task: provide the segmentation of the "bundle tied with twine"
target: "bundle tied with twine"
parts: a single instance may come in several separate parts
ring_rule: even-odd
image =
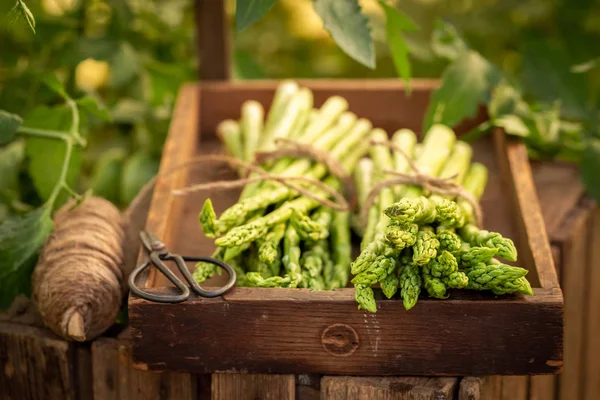
[[[360,211],[360,220],[363,227],[367,225],[368,212],[371,208],[376,200],[378,195],[384,188],[405,184],[414,185],[423,187],[426,191],[444,196],[456,197],[464,199],[472,206],[476,222],[478,226],[482,226],[483,214],[479,203],[475,197],[467,191],[458,183],[452,180],[457,176],[452,176],[444,178],[435,177],[422,173],[416,163],[401,147],[390,141],[371,140],[370,145],[382,145],[402,155],[407,161],[412,171],[411,173],[404,173],[388,169],[382,172],[395,177],[383,180],[374,186],[367,195],[364,206]]]
[[[309,198],[325,206],[337,211],[350,211],[355,207],[356,201],[355,189],[351,178],[338,161],[326,152],[307,144],[303,144],[289,139],[280,138],[275,141],[278,146],[276,150],[255,153],[255,160],[251,163],[224,155],[206,155],[195,157],[188,161],[165,171],[161,179],[183,167],[204,163],[226,163],[233,167],[244,171],[242,178],[231,180],[225,180],[191,185],[184,188],[172,190],[175,197],[201,191],[213,191],[224,190],[242,187],[248,184],[265,181],[272,181],[287,187],[301,195]],[[286,176],[269,172],[259,165],[285,157],[308,158],[327,167],[330,173],[341,181],[344,189],[343,195],[326,184],[319,180],[303,176]],[[315,187],[324,192],[325,196],[315,195],[308,187]],[[333,197],[333,201],[328,199]]]

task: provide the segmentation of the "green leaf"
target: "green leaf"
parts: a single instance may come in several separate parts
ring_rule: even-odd
[[[29,213],[23,217],[12,217],[4,221],[0,226],[0,265],[0,308],[7,308],[18,294],[29,294],[31,274],[36,261],[38,252],[53,229],[53,223],[51,217],[51,210],[45,206]]]
[[[36,22],[34,17],[32,13],[28,7],[23,0],[17,0],[16,4],[15,5],[11,11],[11,13],[18,10],[27,23],[31,30],[35,33],[36,33]]]
[[[527,137],[530,133],[529,129],[525,123],[521,118],[516,115],[504,115],[493,120],[494,125],[500,127],[504,129],[506,133],[517,136],[523,137]]]
[[[93,169],[91,188],[96,195],[104,198],[116,204],[120,201],[120,188],[119,181],[121,178],[125,156],[126,155],[124,149],[118,148],[113,148],[106,151],[101,155]]]
[[[372,69],[375,69],[375,51],[370,29],[368,25],[368,18],[361,12],[361,8],[357,0],[314,0],[314,8],[323,21],[324,27],[331,35],[333,39],[343,51],[355,60]]]
[[[584,74],[575,74],[570,71],[572,58],[565,48],[544,38],[542,39],[531,39],[525,42],[523,58],[523,82],[524,88],[538,99],[550,103],[560,99],[564,115],[573,118],[584,118],[588,112],[588,84]]]
[[[496,68],[475,51],[467,51],[446,68],[442,76],[441,86],[433,94],[426,115],[424,123],[424,131],[428,130],[433,124],[438,123],[454,126],[466,118],[476,116],[479,104],[486,102],[489,98],[490,91],[500,78],[500,73]]]
[[[111,121],[110,113],[100,99],[90,96],[84,96],[76,101],[77,105],[84,111],[99,118],[104,121]]]
[[[133,200],[143,186],[151,179],[155,176],[158,171],[159,165],[159,161],[148,154],[144,152],[138,152],[131,156],[125,163],[121,180],[120,194],[121,198],[121,203],[127,205]]]
[[[62,83],[58,80],[56,76],[52,74],[46,74],[41,77],[41,81],[49,88],[55,92],[59,95],[65,100],[69,100],[70,96],[67,94],[65,89]]]
[[[48,199],[59,179],[66,151],[65,142],[58,140],[34,137],[27,137],[25,150],[28,161],[28,171],[38,194],[43,201]],[[51,107],[41,106],[31,111],[24,119],[24,126],[31,128],[37,128],[69,132],[72,119],[71,109],[65,106]],[[69,186],[74,187],[80,172],[82,153],[80,148],[76,146],[73,149],[68,169],[66,182]],[[59,207],[68,197],[62,192],[54,206]]]
[[[115,88],[120,88],[127,84],[137,77],[140,70],[138,55],[135,49],[128,43],[122,43],[119,48],[119,50],[112,58],[110,63],[111,67],[110,83],[110,87]]]
[[[434,30],[432,34],[431,46],[433,51],[437,56],[445,58],[449,60],[455,60],[458,56],[469,48],[454,26],[451,24],[442,20],[436,20]]]
[[[411,90],[410,86],[411,66],[408,57],[409,51],[405,41],[402,36],[401,32],[406,31],[414,31],[418,29],[417,25],[408,17],[400,12],[395,8],[380,0],[379,2],[385,12],[386,18],[386,36],[388,44],[397,73],[405,80],[405,87],[408,94]]]
[[[523,99],[519,91],[512,85],[505,80],[502,80],[493,88],[490,100],[488,104],[488,113],[492,119],[505,115],[512,114],[516,114],[522,116],[529,113],[529,106]]]
[[[0,194],[4,194],[8,192],[18,193],[19,183],[19,175],[20,167],[24,157],[24,145],[23,141],[16,141],[4,147],[0,148]]]
[[[236,0],[236,10],[235,14],[236,26],[237,31],[239,32],[260,19],[270,10],[277,0]]]
[[[582,154],[581,165],[581,172],[582,180],[586,187],[587,191],[596,201],[600,201],[600,139],[592,139],[587,144]]]
[[[18,115],[9,113],[0,109],[0,145],[12,141],[14,137],[22,123],[22,119]]]

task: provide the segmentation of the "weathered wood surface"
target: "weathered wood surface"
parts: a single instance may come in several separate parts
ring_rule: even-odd
[[[456,398],[455,393],[458,386],[458,378],[395,377],[383,378],[341,376],[339,377],[323,377],[321,384],[321,400],[445,400],[452,400]]]
[[[212,400],[227,400],[231,399],[242,400],[252,400],[256,399],[273,400],[291,400],[295,399],[295,379],[294,375],[243,374],[235,373],[218,373],[212,375]]]
[[[196,377],[188,373],[179,373],[173,372],[159,373],[135,369],[132,362],[130,342],[126,334],[118,338],[101,338],[93,342],[92,347],[93,373],[93,392],[95,400],[151,400],[155,399],[168,400],[177,400],[196,399]]]
[[[90,360],[79,350],[82,346],[66,342],[46,329],[9,322],[0,322],[0,399],[7,400],[42,400],[91,398],[91,387],[85,385],[88,380],[85,371],[92,367],[84,364]]]
[[[228,80],[231,75],[231,47],[229,35],[230,26],[227,20],[225,5],[226,0],[195,0],[196,6],[197,48],[200,63],[199,68],[199,76],[201,80]]]

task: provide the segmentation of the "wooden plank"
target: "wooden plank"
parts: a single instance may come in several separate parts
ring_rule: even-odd
[[[465,377],[460,382],[458,397],[458,400],[497,400],[501,399],[502,393],[502,384],[500,376],[488,376],[484,377]]]
[[[264,373],[312,373],[360,375],[434,375],[501,374],[555,373],[561,370],[562,342],[562,296],[553,289],[534,289],[535,296],[498,297],[474,293],[457,293],[453,298],[442,301],[424,299],[408,314],[393,301],[379,301],[377,314],[357,313],[353,289],[325,292],[312,292],[300,289],[284,289],[266,290],[247,288],[236,288],[223,298],[208,299],[192,298],[177,306],[134,299],[130,304],[130,319],[134,322],[134,356],[143,368],[180,370],[201,373],[244,369]],[[468,329],[468,340],[456,340],[458,334]],[[440,327],[455,334],[440,334]],[[399,340],[397,326],[402,326],[402,335]],[[154,318],[139,318],[141,312]],[[159,338],[151,332],[160,332]],[[226,348],[227,357],[222,357]]]
[[[227,400],[231,399],[242,400],[253,400],[257,399],[274,400],[291,400],[295,399],[295,379],[294,375],[281,375],[229,373],[217,373],[212,375],[212,400]]]
[[[583,366],[585,330],[587,314],[589,275],[588,266],[591,261],[586,247],[590,244],[587,239],[591,234],[588,223],[592,215],[592,204],[585,201],[571,211],[559,226],[555,235],[554,243],[560,246],[562,263],[561,286],[565,297],[564,336],[564,371],[560,377],[561,387],[561,399],[573,399],[582,398],[583,392]]]
[[[22,400],[61,399],[69,400],[78,398],[78,391],[73,360],[76,356],[74,346],[52,334],[47,330],[25,325],[14,324],[9,322],[0,322],[0,399]]]
[[[515,138],[509,138],[499,129],[495,129],[494,134],[498,156],[501,161],[503,169],[508,171],[502,175],[509,180],[509,189],[512,193],[515,204],[514,210],[517,215],[516,220],[518,224],[520,245],[519,263],[530,268],[534,266],[537,271],[537,278],[542,288],[560,288],[546,232],[544,220],[541,211],[537,194],[535,190],[526,148]],[[535,285],[534,278],[530,273],[527,278]]]
[[[372,399],[423,400],[454,399],[454,394],[458,385],[458,378],[395,377],[383,378],[351,377],[343,376],[337,377],[327,376],[322,379],[321,386],[321,400],[368,400]]]
[[[199,68],[201,80],[226,80],[230,79],[231,71],[231,62],[229,30],[230,30],[225,8],[225,0],[196,0],[197,51],[200,59],[200,64]]]
[[[195,399],[196,385],[195,377],[189,374],[172,372],[166,373],[160,373],[138,370],[133,367],[131,357],[131,348],[128,340],[112,338],[100,338],[92,343],[93,371],[93,391],[95,399],[132,400],[171,399],[176,400]]]
[[[600,332],[600,246],[597,244],[600,243],[600,210],[596,209],[594,213],[592,234],[588,240],[588,247],[591,251],[589,270],[589,297],[587,311],[587,334],[586,339],[587,343],[585,365],[585,378],[584,385],[585,389],[584,400],[594,400],[600,398],[600,335],[597,333]]]
[[[537,376],[532,376],[530,379],[530,387],[529,400],[555,400],[558,396],[557,385],[558,377],[550,375],[541,375]]]
[[[532,162],[531,166],[534,180],[538,195],[541,209],[550,241],[552,241],[555,233],[560,233],[560,226],[570,211],[577,207],[580,200],[584,194],[584,189],[579,176],[577,165],[558,162]]]
[[[296,376],[296,400],[320,400],[321,396],[321,392],[320,388],[322,376],[321,375],[313,374],[302,374]]]
[[[501,379],[501,400],[528,400],[529,376],[502,376]]]

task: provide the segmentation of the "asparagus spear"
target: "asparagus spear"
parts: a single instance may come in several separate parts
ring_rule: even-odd
[[[372,285],[384,279],[387,275],[392,274],[397,264],[395,258],[381,255],[376,258],[371,267],[357,275],[350,281],[355,285]]]
[[[409,310],[416,305],[422,286],[422,281],[418,266],[413,263],[410,256],[402,256],[400,262],[399,285],[401,289],[401,296],[403,300],[403,304],[406,310]]]
[[[404,150],[407,156],[414,157],[414,152],[417,142],[417,138],[414,132],[408,129],[399,129],[392,137],[392,142],[397,146]],[[406,173],[410,171],[409,163],[405,155],[395,151],[393,153],[395,171]]]
[[[473,246],[479,246],[486,247],[497,250],[497,255],[502,258],[508,261],[517,261],[517,251],[512,240],[505,238],[499,233],[480,229],[474,225],[468,224],[458,230],[461,237]]]
[[[498,294],[527,292],[522,278],[529,272],[525,269],[502,264],[491,264],[487,265],[482,263],[474,267],[470,268],[466,271],[469,281],[467,288],[478,290],[491,290]],[[529,291],[532,289],[528,285]],[[528,295],[533,293],[524,293]]]
[[[244,155],[243,159],[246,161],[252,161],[254,158],[254,154],[257,149],[259,140],[263,131],[263,126],[264,110],[261,104],[254,100],[250,100],[243,103],[241,113],[240,129],[241,129],[244,147]]]
[[[328,285],[329,289],[341,288],[347,285],[349,277],[349,270],[352,257],[352,251],[349,227],[349,214],[346,212],[334,212],[331,228],[331,248],[333,252],[333,272],[332,276],[329,280]]]
[[[290,222],[303,240],[315,241],[325,239],[329,236],[329,227],[332,217],[331,212],[323,207],[322,207],[314,214],[312,219],[305,215],[301,214],[294,210],[290,219]]]
[[[303,88],[292,95],[278,119],[275,120],[272,125],[268,125],[265,129],[259,143],[259,149],[269,150],[274,148],[275,139],[288,137],[293,130],[294,125],[304,114],[309,112],[312,108],[312,94],[310,90]]]
[[[275,123],[279,120],[287,105],[291,98],[299,90],[297,83],[293,81],[282,81],[277,88],[271,104],[265,125],[265,131],[270,131]]]
[[[387,298],[390,299],[395,295],[398,290],[399,280],[396,274],[388,274],[385,278],[381,280],[380,284],[382,291]]]
[[[365,310],[369,312],[376,312],[377,308],[373,290],[370,286],[359,284],[355,286],[355,299],[358,304],[358,310]]]
[[[217,130],[217,135],[224,144],[229,154],[233,157],[240,159],[244,159],[244,152],[242,144],[242,138],[239,125],[236,121],[230,120],[224,120],[218,125]]]
[[[302,279],[300,263],[301,251],[299,246],[300,244],[300,239],[294,228],[288,225],[284,235],[283,244],[284,249],[282,261],[286,271],[286,275],[290,277],[289,287],[296,288]]]
[[[459,236],[455,233],[454,228],[449,227],[445,225],[438,225],[436,228],[436,236],[440,243],[440,250],[447,250],[453,253],[459,251],[462,245],[462,241]]]
[[[285,200],[293,191],[286,187],[280,186],[272,190],[264,190],[252,197],[242,200],[231,207],[223,213],[217,223],[220,232],[225,232],[250,213],[255,210],[267,207],[272,204]],[[365,135],[370,127],[370,122],[363,120],[359,120],[342,140],[337,143],[330,152],[332,157],[339,159],[344,163],[343,159],[349,149],[356,145]],[[321,179],[328,173],[327,168],[322,164],[315,164],[309,171],[304,174],[304,176],[315,179]],[[284,175],[295,176],[303,174],[305,168],[300,168],[292,169],[296,166],[310,165],[309,160],[297,160],[290,168],[285,171]],[[346,161],[347,165],[354,166]]]
[[[455,252],[455,256],[465,268],[473,267],[482,263],[488,264],[498,252],[498,248],[478,247],[472,247],[467,243],[463,243],[459,251]]]
[[[421,226],[417,234],[417,238],[413,248],[413,262],[417,265],[424,265],[429,263],[432,259],[436,257],[440,243],[437,238],[432,227],[428,226]]]
[[[301,262],[303,279],[302,277],[301,287],[309,288],[315,290],[325,290],[325,283],[322,275],[324,266],[328,261],[328,245],[326,240],[319,240],[311,246],[309,250],[305,251],[302,255]]]
[[[258,248],[258,256],[260,261],[269,264],[273,264],[279,255],[279,251],[280,243],[285,233],[286,228],[286,224],[282,223],[274,226],[267,234],[264,240],[260,244]],[[278,275],[275,272],[274,275]]]
[[[420,227],[416,224],[412,224],[407,226],[401,226],[394,224],[390,224],[387,228],[385,234],[385,238],[395,249],[400,250],[410,247],[414,245],[417,239],[417,235]]]
[[[466,287],[468,283],[468,279],[465,273],[458,270],[458,263],[454,256],[449,252],[444,249],[438,257],[430,262],[430,270],[431,275],[442,280],[442,281],[447,287],[460,289]]]
[[[444,299],[448,298],[447,292],[447,288],[444,282],[439,278],[435,277],[431,275],[431,269],[428,263],[422,267],[422,277],[424,285],[423,285],[430,297],[432,297],[440,299]]]

